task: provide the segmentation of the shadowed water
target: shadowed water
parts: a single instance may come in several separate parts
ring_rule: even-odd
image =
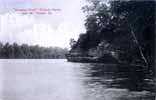
[[[72,63],[65,60],[25,60],[19,59],[21,60],[0,60],[0,100],[155,100],[155,96],[152,82],[149,80],[144,78],[143,72],[138,71],[128,68],[121,66],[106,64]]]

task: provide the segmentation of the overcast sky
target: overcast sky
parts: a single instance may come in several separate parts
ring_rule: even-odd
[[[85,31],[84,24],[85,16],[81,9],[81,7],[85,4],[85,0],[0,0],[0,41],[5,42],[3,43],[7,42],[11,43],[16,42],[20,44],[25,43],[32,45],[36,45],[37,44],[43,46],[49,46],[68,47],[69,49],[69,42],[70,38],[74,38],[77,39],[80,33],[84,33]],[[22,12],[21,11],[17,11],[17,9],[34,9],[32,8],[43,9],[57,9],[57,11],[51,10],[52,14],[37,14],[34,10],[35,14],[22,14]]]

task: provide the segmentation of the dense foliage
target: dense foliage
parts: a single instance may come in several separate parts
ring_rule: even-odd
[[[80,49],[82,51],[89,51],[94,48],[97,50],[101,50],[103,52],[109,51],[110,52],[115,52],[117,58],[119,62],[123,63],[134,64],[139,64],[144,66],[150,70],[154,70],[154,62],[155,30],[155,12],[156,2],[153,0],[146,1],[146,0],[141,1],[135,0],[113,0],[108,3],[110,4],[106,4],[104,0],[86,0],[90,3],[82,8],[87,15],[86,18],[86,24],[85,22],[86,30],[87,30],[85,34],[81,34],[78,40],[73,47],[72,50],[76,49]]]
[[[11,58],[21,58],[25,59],[23,58],[32,59],[42,59],[42,58],[46,59],[44,58],[48,59],[53,58],[51,59],[65,58],[65,54],[69,51],[67,49],[63,49],[58,47],[43,47],[36,45],[32,46],[25,44],[19,45],[16,43],[10,44],[8,43],[4,44],[0,43],[0,58],[6,58],[4,59]]]

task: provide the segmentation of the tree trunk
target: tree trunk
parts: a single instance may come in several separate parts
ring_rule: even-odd
[[[140,54],[146,65],[144,66],[147,68],[148,68],[148,64],[147,60],[144,55],[140,44],[139,43],[136,36],[135,35],[135,34],[131,25],[130,24],[131,34],[134,39],[134,40],[138,47]]]

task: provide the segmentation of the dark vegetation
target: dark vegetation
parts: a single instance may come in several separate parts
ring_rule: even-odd
[[[20,58],[25,59],[58,59],[65,58],[65,54],[69,51],[66,48],[64,49],[57,47],[42,47],[37,45],[31,46],[26,44],[18,45],[17,43],[9,44],[10,43],[2,44],[0,41],[0,58],[3,59],[9,59],[7,58],[12,59],[17,58],[22,59]]]
[[[106,5],[105,0],[87,0],[89,4],[85,6],[84,5],[83,10],[86,14],[86,21],[85,23],[86,31],[87,32],[80,35],[78,40],[71,39],[71,47],[72,49],[70,51],[69,56],[81,56],[96,57],[102,59],[100,60],[106,59],[108,58],[104,55],[109,55],[116,59],[117,59],[118,63],[128,64],[139,65],[144,67],[150,74],[154,75],[155,71],[154,61],[155,41],[155,20],[156,16],[155,15],[156,11],[155,10],[156,4],[155,0],[139,0],[141,1],[135,0],[113,0],[108,3],[108,5]]]

